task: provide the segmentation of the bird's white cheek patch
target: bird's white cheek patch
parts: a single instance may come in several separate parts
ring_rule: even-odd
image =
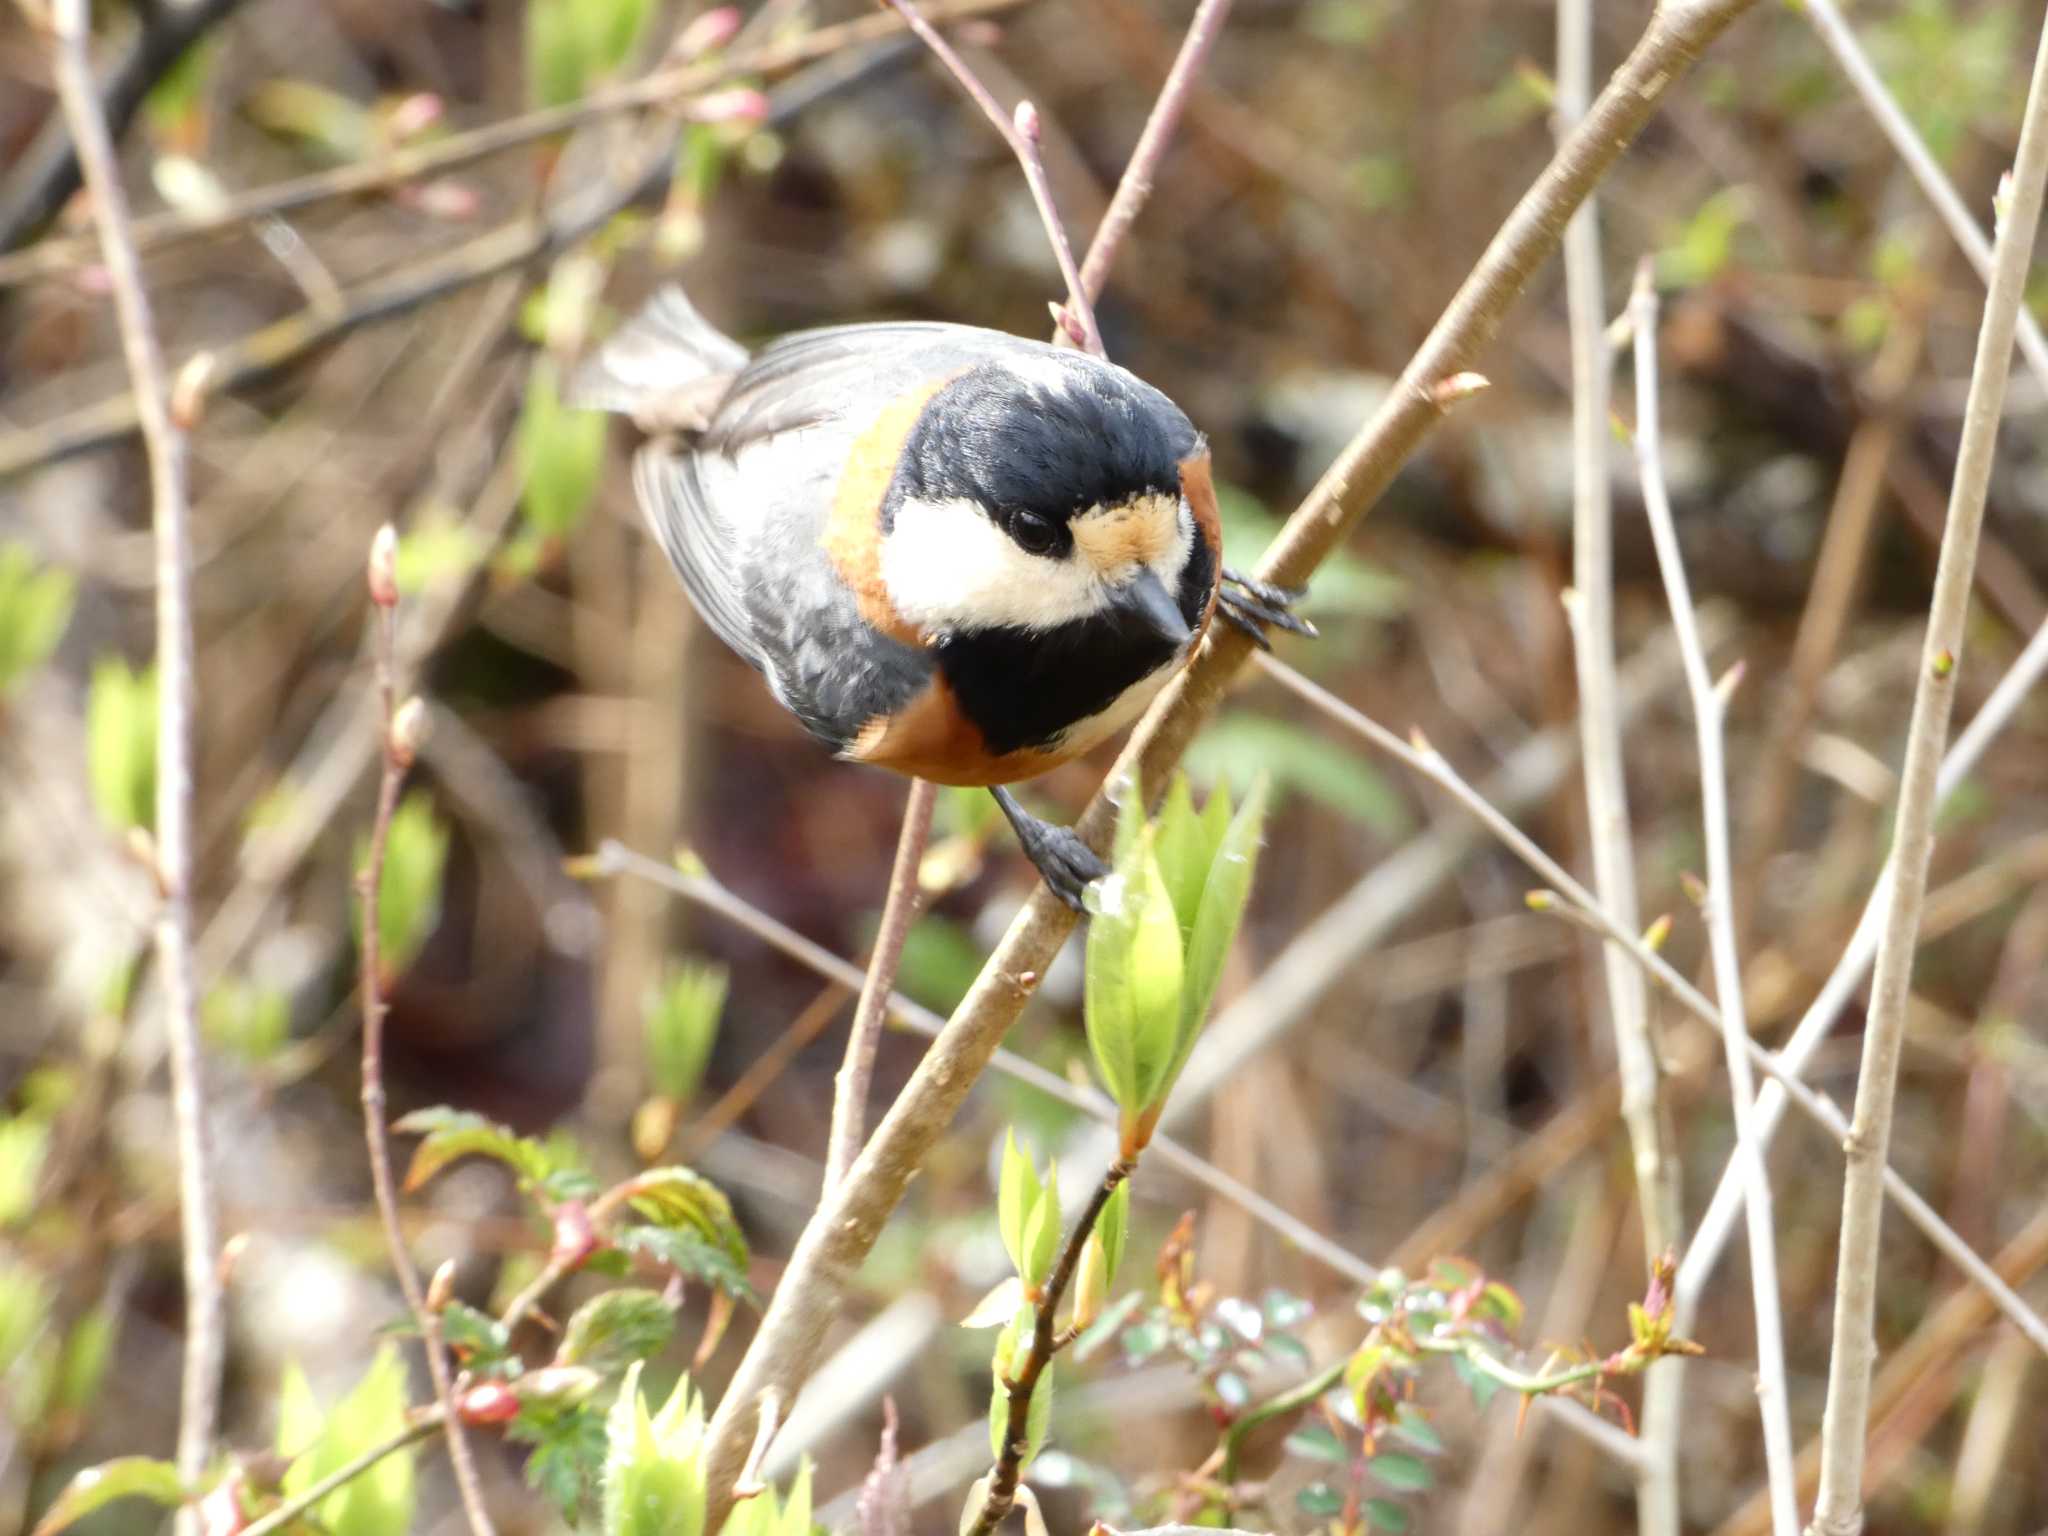
[[[881,545],[880,568],[891,602],[907,622],[929,631],[1007,627],[1046,629],[1089,616],[1101,609],[1102,595],[1096,576],[1073,559],[1057,560],[1027,554],[972,504],[963,500],[932,502],[906,499],[897,505],[893,526]]]

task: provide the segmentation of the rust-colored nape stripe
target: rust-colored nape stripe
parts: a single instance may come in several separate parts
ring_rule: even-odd
[[[1179,463],[1181,487],[1194,516],[1198,535],[1211,551],[1218,578],[1212,583],[1208,603],[1198,630],[1206,627],[1214,611],[1221,586],[1222,538],[1220,515],[1214,491],[1210,455],[1204,446]]]
[[[862,619],[878,631],[909,645],[921,644],[920,631],[897,611],[890,597],[880,569],[880,513],[909,436],[928,403],[951,379],[951,375],[914,387],[890,402],[853,444],[839,478],[833,505],[819,542],[855,598]]]

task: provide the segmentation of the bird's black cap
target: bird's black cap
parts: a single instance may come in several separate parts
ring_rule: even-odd
[[[905,495],[927,500],[967,499],[1002,519],[1018,512],[1032,512],[1059,526],[1091,508],[1121,505],[1147,493],[1179,494],[1181,462],[1198,449],[1200,437],[1183,412],[1162,393],[1120,369],[1088,359],[1052,354],[1030,371],[991,361],[967,372],[936,393],[910,434],[882,518],[885,533],[893,521],[893,503]],[[1060,369],[1057,385],[1042,375],[1047,364]]]

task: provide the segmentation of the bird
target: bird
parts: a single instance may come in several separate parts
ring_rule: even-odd
[[[1125,728],[1189,661],[1217,611],[1265,644],[1268,626],[1314,633],[1290,608],[1302,594],[1225,569],[1208,443],[1167,395],[1102,357],[989,329],[945,322],[871,321],[792,333],[751,352],[704,319],[679,287],[666,286],[571,373],[568,402],[629,417],[644,436],[631,465],[635,499],[698,613],[727,646],[760,672],[777,701],[837,757],[949,785],[987,787],[1051,892],[1076,911],[1107,868],[1076,832],[1027,813],[1009,787],[1083,754]]]

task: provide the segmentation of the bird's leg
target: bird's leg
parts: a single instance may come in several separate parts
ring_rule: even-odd
[[[994,786],[989,790],[1016,833],[1025,852],[1055,896],[1075,911],[1084,911],[1082,895],[1088,885],[1108,874],[1108,868],[1073,829],[1045,822],[1027,813],[1006,788]]]
[[[1312,638],[1318,633],[1312,624],[1294,614],[1290,608],[1306,594],[1306,588],[1287,588],[1263,582],[1225,567],[1222,573],[1223,583],[1218,596],[1219,607],[1224,618],[1247,633],[1261,649],[1270,650],[1269,626]]]

